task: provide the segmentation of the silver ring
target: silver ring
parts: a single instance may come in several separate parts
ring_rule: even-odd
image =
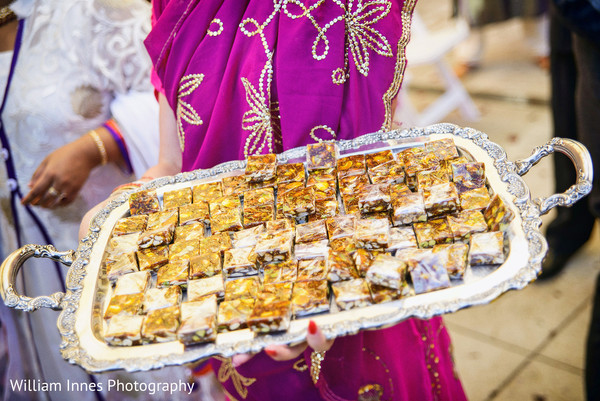
[[[52,196],[55,197],[59,196],[59,192],[52,186],[46,191]]]

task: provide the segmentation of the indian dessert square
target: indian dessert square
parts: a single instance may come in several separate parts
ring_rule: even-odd
[[[385,250],[389,245],[389,221],[386,219],[357,219],[355,222],[355,230],[354,237],[357,247],[373,250],[374,249],[381,249]]]
[[[215,341],[217,333],[217,301],[214,295],[198,301],[189,302],[183,302],[180,307],[181,323],[177,331],[177,337],[183,344],[187,345]]]
[[[112,295],[104,313],[104,319],[109,319],[115,316],[122,314],[131,316],[140,314],[142,310],[142,306],[144,294],[142,293],[137,293],[133,294]]]
[[[105,262],[106,273],[108,279],[111,283],[116,281],[119,277],[125,274],[136,272],[138,271],[138,267],[134,253],[130,253],[128,254],[121,254],[114,257],[107,258]]]
[[[276,177],[277,162],[276,155],[271,153],[272,154],[251,155],[247,157],[246,162],[245,176],[247,181],[252,182],[268,181]]]
[[[355,266],[354,260],[349,253],[330,250],[327,256],[327,280],[330,282],[334,282],[358,278],[360,278]]]
[[[365,157],[363,153],[358,155],[354,155],[342,157],[337,160],[337,169],[338,179],[350,176],[359,175],[366,175],[366,166]]]
[[[149,287],[151,276],[149,271],[139,271],[136,272],[125,274],[119,277],[116,282],[113,294],[118,295],[140,293],[142,293]]]
[[[385,184],[370,184],[364,186],[359,193],[358,205],[361,213],[373,213],[391,210],[391,199],[389,189],[389,185]]]
[[[304,243],[328,239],[326,225],[324,220],[319,220],[301,224],[296,225],[296,243]]]
[[[425,208],[423,193],[421,191],[413,192],[409,191],[397,196],[392,196],[392,206],[393,210],[392,215],[392,223],[397,226],[410,224],[418,222],[423,222],[427,220],[427,214]]]
[[[462,243],[456,243],[452,244],[445,244],[435,245],[433,248],[433,253],[438,255],[443,259],[441,263],[445,266],[450,278],[453,279],[462,279],[466,271],[468,263],[468,252],[469,248],[468,244]]]
[[[418,294],[432,291],[450,287],[450,279],[444,263],[446,261],[439,256],[441,255],[431,252],[423,257],[417,262],[410,265],[410,273],[415,293]]]
[[[189,187],[185,187],[183,188],[167,191],[163,193],[163,210],[167,210],[172,208],[176,208],[182,206],[187,205],[192,203],[192,189]]]
[[[339,154],[339,150],[337,144],[334,142],[320,142],[312,144],[308,144],[306,148],[307,149],[306,154],[307,159],[306,162],[308,170],[321,169],[330,169],[336,167],[336,161]]]
[[[229,280],[225,282],[225,301],[241,298],[255,298],[262,287],[262,284],[258,276],[252,276],[237,279]]]
[[[330,240],[343,237],[352,237],[354,233],[355,229],[355,223],[356,217],[353,215],[338,215],[333,217],[326,220],[326,224],[329,237]]]
[[[227,278],[230,278],[246,276],[258,274],[258,267],[256,263],[257,258],[253,247],[246,247],[244,248],[233,248],[224,252],[223,268],[223,272]]]
[[[298,261],[298,269],[297,282],[305,281],[320,280],[327,280],[327,264],[326,260],[322,259],[308,259]]]
[[[484,217],[488,225],[489,231],[505,231],[508,227],[508,226],[514,218],[514,212],[507,206],[499,195],[495,194],[492,198],[489,205],[484,211]]]
[[[294,256],[296,260],[316,259],[322,259],[326,258],[330,248],[330,242],[327,240],[321,240],[317,241],[302,243],[297,243],[295,246],[295,251]]]
[[[187,291],[187,301],[196,301],[208,296],[215,295],[219,299],[223,299],[225,295],[225,285],[221,275],[217,275],[206,278],[190,280],[189,279]]]
[[[347,310],[355,308],[368,306],[372,304],[372,300],[369,288],[366,280],[361,278],[356,279],[341,281],[331,284],[332,291],[333,291],[336,304],[340,310]]]
[[[295,218],[297,219],[315,213],[315,204],[314,191],[312,187],[301,187],[290,190],[286,193],[283,202],[282,208],[284,216]]]
[[[447,182],[449,183],[438,184],[423,190],[425,209],[429,217],[433,217],[456,212],[458,210],[459,202],[458,193],[453,182]]]
[[[286,164],[279,164],[276,171],[277,183],[278,184],[289,182],[296,181],[304,183],[306,179],[304,164],[302,163],[288,163]]]
[[[268,264],[263,267],[263,281],[264,285],[275,284],[273,283],[295,282],[297,278],[298,270],[298,261],[294,260],[288,260],[278,263],[272,263]]]
[[[371,292],[371,296],[374,304],[378,304],[386,302],[390,302],[407,296],[411,295],[410,287],[407,283],[403,284],[402,288],[399,290],[393,288],[376,285],[377,284],[368,283],[369,288]]]
[[[176,285],[186,286],[187,284],[189,267],[189,260],[177,260],[160,267],[157,272],[157,286],[160,288]]]
[[[352,255],[357,271],[360,277],[365,277],[366,274],[373,261],[376,257],[382,251],[377,251],[367,250],[362,248],[358,248]]]
[[[318,182],[332,181],[335,183],[337,179],[337,171],[335,167],[329,168],[313,170],[309,170],[307,179],[306,186],[311,186]]]
[[[135,253],[138,249],[138,240],[141,233],[133,233],[131,234],[127,234],[110,238],[106,250],[106,258],[113,258],[119,255],[126,254],[130,254]]]
[[[283,230],[279,231],[274,235],[268,232],[260,237],[255,248],[257,259],[258,262],[264,264],[277,261],[281,261],[289,259],[292,257],[294,232],[292,228],[288,230]]]
[[[108,326],[104,334],[104,337],[107,343],[117,346],[126,346],[139,345],[141,342],[141,330],[144,316],[117,315],[110,319]]]
[[[373,184],[390,184],[403,183],[405,180],[405,176],[404,167],[402,163],[398,161],[392,161],[370,168],[368,174],[370,179]]]
[[[130,214],[132,215],[147,214],[145,215],[155,213],[160,211],[160,204],[158,196],[155,190],[141,190],[131,194],[128,199]]]
[[[322,199],[315,202],[315,213],[307,217],[309,222],[326,219],[334,216],[339,213],[339,205],[338,201],[336,197],[332,197],[330,198]]]
[[[232,245],[233,248],[243,248],[253,246],[255,246],[257,242],[260,235],[265,233],[266,229],[264,224],[260,224],[250,228],[245,229],[231,233]]]
[[[469,263],[472,265],[488,265],[501,264],[505,262],[504,247],[504,237],[503,232],[495,231],[494,232],[478,233],[472,235],[470,240],[469,255]]]
[[[192,197],[194,203],[202,202],[206,202],[210,203],[212,201],[220,198],[224,195],[221,181],[214,181],[216,182],[203,183],[196,185],[192,187]]]
[[[290,300],[292,294],[293,282],[287,282],[283,283],[263,284],[262,290],[257,294],[257,300],[269,303],[286,300]]]
[[[179,305],[182,299],[182,291],[180,286],[172,286],[171,287],[161,288],[150,288],[144,293],[143,304],[143,312],[146,313],[152,310],[159,309],[166,307]]]
[[[207,224],[210,222],[210,216],[209,207],[207,202],[200,201],[198,202],[185,205],[179,207],[179,223],[181,226],[196,222]]]
[[[478,162],[470,162],[461,164],[457,163],[451,164],[453,180],[459,194],[472,189],[484,187],[486,182],[485,175],[485,167],[484,163]]]
[[[442,184],[450,182],[450,175],[446,171],[442,169],[436,170],[430,170],[417,172],[417,189],[422,190],[431,187],[435,185]]]
[[[198,254],[199,250],[199,240],[195,240],[177,241],[169,245],[169,262],[171,262],[182,259],[188,260],[192,257]]]
[[[250,228],[261,225],[264,225],[265,222],[273,220],[275,216],[275,205],[273,204],[269,205],[265,204],[256,206],[250,205],[247,207],[245,203],[243,213],[243,224],[244,228]]]
[[[370,184],[369,177],[365,174],[360,175],[346,176],[339,179],[338,182],[339,189],[342,196],[346,195],[350,195],[354,194],[362,189],[366,185]]]
[[[319,281],[308,281],[295,283],[293,288],[292,297],[292,312],[294,316],[298,318],[310,315],[329,311],[330,307],[328,284],[326,280],[321,280]]]
[[[145,230],[147,222],[148,216],[141,214],[136,215],[124,217],[118,220],[113,230],[112,235],[117,236],[135,233],[139,233]]]
[[[219,305],[217,319],[218,331],[221,332],[233,331],[246,328],[248,319],[252,313],[254,307],[255,299],[253,298],[239,298],[235,299],[223,301]]]
[[[182,226],[178,226],[175,228],[174,241],[178,242],[182,241],[191,240],[199,240],[205,237],[206,231],[206,227],[203,223],[195,222],[191,222]]]
[[[389,150],[384,150],[372,153],[366,154],[365,159],[367,168],[369,171],[373,168],[380,165],[385,164],[391,161],[395,161],[394,155],[392,151],[388,149]]]
[[[385,253],[381,253],[376,256],[368,270],[366,276],[367,281],[370,283],[399,290],[404,287],[406,282],[407,264],[398,258]]]
[[[491,199],[489,192],[486,187],[480,187],[460,193],[459,196],[460,206],[461,210],[472,210],[470,209],[482,210],[486,209],[490,203]]]
[[[281,300],[271,301],[258,298],[255,303],[252,313],[248,319],[247,324],[255,333],[267,333],[283,331],[288,329],[291,318],[291,300]]]
[[[152,230],[164,227],[170,226],[174,226],[178,225],[179,218],[177,209],[170,209],[149,215],[148,217],[146,230]]]
[[[217,252],[221,253],[224,251],[233,247],[232,243],[231,238],[227,233],[217,233],[210,236],[204,238],[200,240],[200,249],[199,253],[210,252]]]
[[[244,228],[242,221],[242,211],[240,206],[240,208],[225,210],[216,214],[211,214],[211,222],[210,224],[212,233],[223,233],[240,230]]]
[[[487,231],[487,224],[481,211],[477,210],[466,210],[454,214],[448,215],[447,219],[455,241],[468,241],[470,237],[473,233],[483,232]]]
[[[222,178],[222,195],[227,196],[232,195],[236,195],[240,196],[250,188],[244,174],[239,175],[231,176]]]
[[[453,243],[453,235],[451,231],[446,217],[442,217],[424,222],[420,222],[413,225],[418,244],[420,248],[430,248],[437,244],[448,243]]]
[[[343,237],[332,239],[329,243],[329,249],[340,252],[344,252],[352,254],[358,249],[354,240],[353,236],[348,237]]]
[[[442,139],[427,142],[426,141],[424,145],[425,151],[435,153],[439,160],[446,160],[455,158],[459,157],[459,153],[453,139],[449,138],[444,138]]]
[[[166,342],[177,340],[177,333],[180,323],[180,309],[178,305],[169,307],[158,309],[148,312],[142,326],[142,341],[146,343]]]
[[[220,252],[203,252],[190,258],[189,275],[189,279],[192,280],[210,277],[221,274],[222,270],[222,258]]]

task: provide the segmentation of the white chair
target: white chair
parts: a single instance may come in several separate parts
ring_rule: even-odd
[[[416,11],[413,16],[411,31],[411,38],[407,47],[407,57],[408,63],[402,88],[398,95],[394,118],[395,123],[401,123],[403,127],[414,126],[424,126],[440,122],[451,112],[458,108],[463,118],[470,121],[478,119],[481,114],[460,80],[446,61],[445,56],[469,35],[469,28],[467,23],[463,18],[458,18],[454,26],[431,31],[426,26]],[[413,105],[408,95],[408,85],[410,81],[411,68],[422,65],[431,65],[435,66],[445,87],[444,93],[422,111],[418,111]]]

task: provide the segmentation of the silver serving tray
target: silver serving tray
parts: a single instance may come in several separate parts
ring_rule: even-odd
[[[338,142],[342,155],[373,152],[384,149],[398,150],[443,137],[453,138],[460,151],[478,161],[485,163],[488,183],[493,192],[500,194],[516,215],[505,234],[508,245],[506,262],[500,266],[470,268],[462,281],[454,281],[451,288],[412,296],[392,302],[346,311],[323,314],[291,321],[290,330],[277,334],[256,336],[248,329],[218,335],[216,342],[187,348],[177,341],[155,344],[126,347],[109,345],[104,341],[102,311],[110,284],[101,273],[102,257],[115,223],[128,212],[128,193],[121,195],[100,211],[92,221],[88,232],[76,252],[57,252],[52,246],[26,245],[9,256],[0,267],[0,292],[7,306],[28,311],[44,307],[61,310],[57,325],[62,336],[61,353],[65,359],[91,372],[124,369],[128,371],[146,370],[187,363],[214,355],[229,356],[239,353],[257,352],[269,344],[294,344],[305,340],[309,318],[314,320],[329,338],[353,334],[361,330],[389,327],[411,317],[426,318],[453,312],[466,307],[488,303],[509,290],[523,288],[537,277],[547,250],[547,242],[539,230],[542,215],[557,205],[570,206],[590,192],[593,168],[589,153],[580,143],[567,139],[555,138],[535,149],[529,158],[515,162],[508,161],[504,150],[479,131],[450,124],[439,124],[427,127],[369,134],[352,140]],[[521,177],[543,157],[555,151],[564,153],[572,160],[578,173],[577,182],[564,193],[533,200],[528,188]],[[15,278],[22,264],[30,257],[45,257],[70,265],[66,283],[67,292],[31,298],[15,292]],[[159,193],[204,181],[212,181],[245,168],[245,161],[232,161],[204,170],[198,170],[158,179],[144,185],[142,189],[156,188]],[[305,146],[278,154],[279,162],[304,161]]]

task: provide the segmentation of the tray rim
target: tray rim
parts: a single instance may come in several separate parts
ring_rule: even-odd
[[[528,251],[527,262],[511,277],[504,279],[495,286],[468,298],[468,304],[458,298],[454,302],[432,303],[400,312],[397,307],[388,307],[384,304],[375,305],[384,311],[388,308],[390,313],[379,313],[377,319],[363,316],[349,321],[342,319],[322,328],[327,337],[331,338],[356,333],[361,330],[386,327],[411,317],[426,318],[453,312],[468,307],[488,303],[510,290],[521,289],[535,279],[541,270],[541,263],[547,251],[547,242],[539,230],[541,225],[540,210],[532,201],[529,189],[519,174],[515,163],[508,160],[504,148],[489,140],[487,135],[475,129],[446,123],[429,126],[368,134],[349,140],[337,141],[341,152],[384,141],[424,137],[437,134],[458,137],[472,142],[493,160],[494,167],[506,190],[514,199],[503,198],[511,203],[519,214],[513,223],[518,225],[518,229],[523,231],[523,245]],[[63,339],[59,350],[65,359],[91,372],[98,372],[123,368],[128,371],[146,370],[187,363],[210,356],[219,348],[219,355],[230,356],[239,352],[257,352],[268,342],[294,343],[302,340],[306,328],[300,321],[291,332],[276,336],[266,335],[262,344],[255,341],[242,342],[223,349],[214,344],[203,345],[201,353],[195,348],[184,350],[182,346],[169,347],[168,343],[142,346],[150,351],[149,347],[160,352],[142,357],[138,356],[107,360],[95,358],[82,341],[86,341],[85,335],[94,335],[81,318],[78,319],[86,275],[94,246],[107,231],[102,231],[102,225],[113,211],[123,205],[133,191],[129,191],[113,200],[92,219],[87,235],[81,241],[67,276],[66,285],[67,291],[62,303],[63,309],[56,323]],[[137,189],[154,189],[169,185],[207,178],[244,167],[245,161],[237,160],[220,164],[210,169],[196,170],[154,180]],[[277,159],[281,162],[301,157],[306,153],[303,146],[279,154]]]

